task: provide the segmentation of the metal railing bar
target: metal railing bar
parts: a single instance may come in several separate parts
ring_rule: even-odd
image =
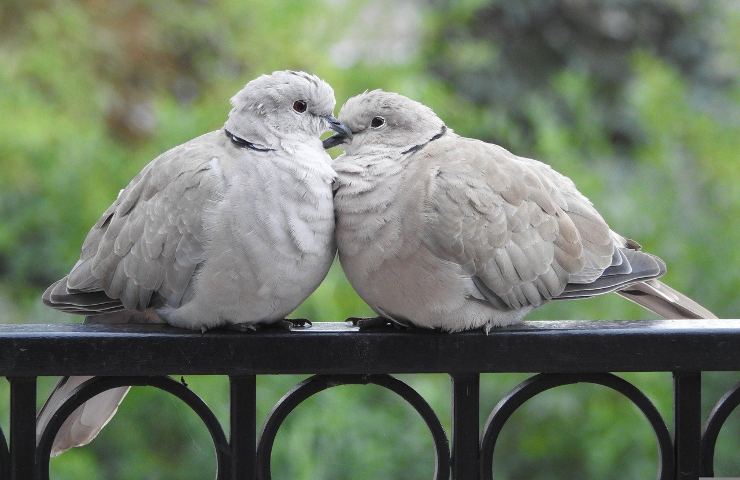
[[[478,480],[480,472],[479,459],[480,426],[479,413],[479,373],[456,373],[451,375],[452,385],[452,456],[451,463],[453,480]]]
[[[230,447],[232,480],[256,480],[256,378],[253,374],[245,376],[230,376]]]
[[[674,447],[676,462],[675,480],[698,480],[700,471],[701,419],[701,373],[695,372],[688,373],[674,373]]]
[[[11,413],[10,420],[10,480],[28,480],[33,479],[36,443],[36,377],[9,377],[10,387],[10,409]]]

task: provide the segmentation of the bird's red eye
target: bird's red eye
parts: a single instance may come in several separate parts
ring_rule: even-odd
[[[294,101],[293,108],[297,113],[303,113],[307,110],[307,106],[306,102],[302,100]]]

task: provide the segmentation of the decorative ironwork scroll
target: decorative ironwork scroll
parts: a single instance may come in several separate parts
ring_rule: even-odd
[[[151,386],[167,392],[177,397],[190,407],[201,419],[207,428],[212,438],[215,448],[217,463],[217,480],[227,480],[229,476],[229,461],[230,457],[229,446],[222,427],[209,407],[192,391],[183,384],[168,377],[135,377],[95,377],[78,386],[68,400],[63,403],[53,415],[38,442],[36,453],[36,463],[39,480],[49,480],[49,459],[54,438],[66,419],[80,406],[88,400],[105,391],[124,386]]]
[[[531,377],[520,384],[498,403],[491,413],[485,425],[481,443],[481,480],[493,479],[493,455],[495,446],[502,429],[506,422],[516,410],[528,400],[541,393],[556,387],[578,383],[588,383],[606,386],[622,394],[638,407],[648,420],[656,435],[658,442],[660,457],[657,479],[666,480],[672,478],[675,462],[672,441],[666,425],[658,411],[646,396],[632,384],[617,376],[609,373],[581,373],[579,374],[541,374]]]
[[[719,433],[722,427],[730,415],[740,404],[740,382],[734,388],[729,391],[719,400],[710,413],[702,437],[702,450],[701,454],[702,464],[702,475],[709,477],[714,475],[714,458],[715,448]]]
[[[278,430],[288,415],[302,402],[315,394],[327,389],[342,385],[359,385],[372,384],[380,386],[392,391],[408,402],[420,415],[425,422],[432,435],[436,454],[434,478],[438,480],[448,480],[450,470],[450,453],[448,439],[438,418],[432,409],[419,393],[403,382],[389,375],[316,375],[300,383],[285,395],[275,406],[270,414],[263,428],[257,451],[257,471],[259,480],[271,480],[270,460],[273,446]]]

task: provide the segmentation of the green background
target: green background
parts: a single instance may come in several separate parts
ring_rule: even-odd
[[[521,155],[542,159],[572,178],[618,232],[635,239],[669,263],[666,282],[696,298],[721,317],[737,317],[739,306],[740,127],[738,73],[740,54],[740,11],[737,2],[689,0],[392,1],[366,2],[346,0],[261,2],[252,0],[195,1],[3,0],[0,13],[0,322],[67,322],[80,320],[41,306],[39,293],[73,266],[86,231],[134,174],[160,152],[223,124],[232,93],[258,74],[289,68],[314,72],[333,85],[340,106],[347,97],[373,87],[396,91],[428,104],[458,133],[495,142]],[[628,401],[603,388],[583,385],[552,390],[528,402],[505,427],[496,452],[496,476],[503,479],[643,479],[655,477],[657,444],[647,423]],[[299,407],[279,433],[273,457],[275,479],[427,479],[433,471],[432,441],[419,417],[391,394],[375,387],[340,387],[316,396]],[[52,460],[53,479],[212,479],[215,462],[208,435],[194,414],[166,394],[140,387],[128,396],[119,413],[94,443]],[[371,314],[335,265],[325,282],[293,316],[332,320]],[[652,315],[613,295],[591,300],[550,304],[530,315],[530,319],[649,319]],[[716,475],[740,475],[740,413],[735,412],[719,435]],[[430,402],[449,431],[449,379],[440,375],[402,376]],[[670,424],[672,403],[670,374],[625,374],[650,396]],[[227,425],[228,385],[224,378],[188,377],[187,381]],[[303,377],[285,376],[258,378],[259,423],[279,397]],[[482,417],[525,375],[483,375],[481,395]],[[704,412],[738,379],[738,374],[704,374]],[[8,386],[0,381],[0,424],[7,434]],[[41,395],[51,389],[54,379],[42,379]]]

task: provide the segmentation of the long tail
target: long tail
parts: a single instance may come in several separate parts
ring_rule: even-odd
[[[65,421],[58,432],[52,447],[51,455],[56,456],[71,448],[86,445],[94,439],[116,413],[119,406],[131,387],[120,387],[102,393],[87,401],[72,413]],[[58,409],[71,395],[78,386],[94,377],[88,376],[62,377],[37,416],[37,444],[51,418]],[[119,323],[129,323],[139,321],[145,316],[144,312],[124,310],[98,315],[85,317],[85,324],[98,323],[114,324]]]
[[[718,318],[717,316],[691,299],[658,280],[649,280],[633,284],[622,290],[615,292],[620,295],[657,314],[666,319],[707,319]]]
[[[84,324],[163,323],[152,310],[140,311],[124,309],[119,300],[109,298],[103,291],[75,291],[68,289],[66,276],[50,286],[42,295],[42,299],[45,304],[66,312],[87,315]],[[51,452],[52,456],[58,455],[71,448],[84,445],[92,441],[116,413],[119,405],[131,387],[120,387],[102,393],[84,403],[67,418],[58,432],[53,444]],[[37,443],[54,414],[78,386],[92,377],[88,376],[73,376],[62,378],[37,416]]]
[[[114,415],[130,387],[120,387],[102,393],[94,397],[75,410],[66,420],[58,432],[52,447],[51,455],[56,456],[71,448],[85,445],[93,440]],[[88,376],[62,377],[37,417],[37,443],[53,415],[78,386],[92,377]]]

